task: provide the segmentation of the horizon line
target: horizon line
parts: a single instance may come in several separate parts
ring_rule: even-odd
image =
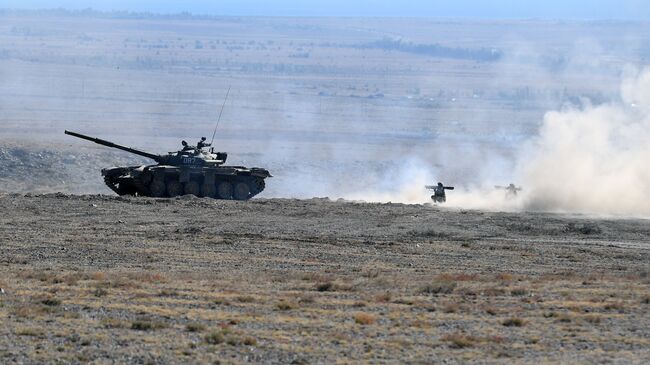
[[[195,18],[204,20],[222,18],[316,18],[320,19],[333,18],[404,19],[418,19],[468,21],[527,21],[550,22],[621,23],[648,23],[650,20],[644,19],[622,18],[592,18],[586,17],[582,18],[574,17],[510,17],[506,16],[502,17],[450,16],[404,15],[363,15],[359,14],[349,15],[339,15],[327,14],[323,15],[293,14],[274,15],[226,13],[222,14],[185,11],[151,11],[121,10],[104,10],[91,7],[75,8],[56,7],[52,8],[0,8],[0,16],[4,13],[23,13],[58,12],[67,15],[85,15],[89,16],[108,15],[119,15],[115,18],[130,16],[135,19],[139,17],[161,17],[182,19]]]

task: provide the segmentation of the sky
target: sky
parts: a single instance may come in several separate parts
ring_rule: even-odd
[[[108,0],[0,0],[0,8],[11,9],[48,9],[52,8],[81,9],[90,8],[103,11],[122,10],[137,12],[168,13],[190,12],[194,14],[247,16],[248,15],[273,16],[381,16],[475,18],[496,19],[502,18],[579,19],[650,20],[650,1],[646,0],[404,0],[398,1],[390,0],[237,0]]]

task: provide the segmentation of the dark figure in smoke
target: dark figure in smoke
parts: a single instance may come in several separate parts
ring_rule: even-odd
[[[433,190],[434,194],[430,198],[436,203],[445,203],[446,201],[446,194],[445,190],[454,190],[454,187],[446,186],[445,186],[440,182],[438,182],[438,184],[434,186],[426,186],[424,187],[430,190]]]
[[[500,189],[502,189],[506,191],[506,198],[511,199],[516,198],[518,193],[523,188],[517,187],[512,183],[511,183],[507,186],[495,186],[495,188]]]
[[[211,145],[211,143],[206,143],[206,137],[202,137],[200,141],[197,144],[197,149],[201,150],[202,149],[206,147],[210,147]]]

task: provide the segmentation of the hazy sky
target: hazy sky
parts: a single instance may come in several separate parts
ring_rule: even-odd
[[[124,10],[140,12],[173,13],[186,11],[197,14],[226,15],[309,16],[413,16],[438,17],[501,18],[588,19],[625,19],[646,20],[650,19],[650,1],[646,0],[404,0],[398,1],[378,0],[276,0],[272,1],[252,0],[125,0],[0,0],[0,8],[32,9],[37,8],[59,8],[76,9],[91,8],[99,10]]]

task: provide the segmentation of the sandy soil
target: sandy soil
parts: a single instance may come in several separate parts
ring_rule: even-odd
[[[643,363],[650,355],[650,226],[647,220],[598,219],[581,216],[495,213],[446,209],[431,206],[357,203],[319,199],[304,200],[260,199],[247,202],[220,201],[187,197],[170,200],[94,196],[4,194],[0,196],[0,288],[0,356],[1,362],[93,362],[101,363],[254,362],[306,364],[343,362],[404,363],[620,362]]]

